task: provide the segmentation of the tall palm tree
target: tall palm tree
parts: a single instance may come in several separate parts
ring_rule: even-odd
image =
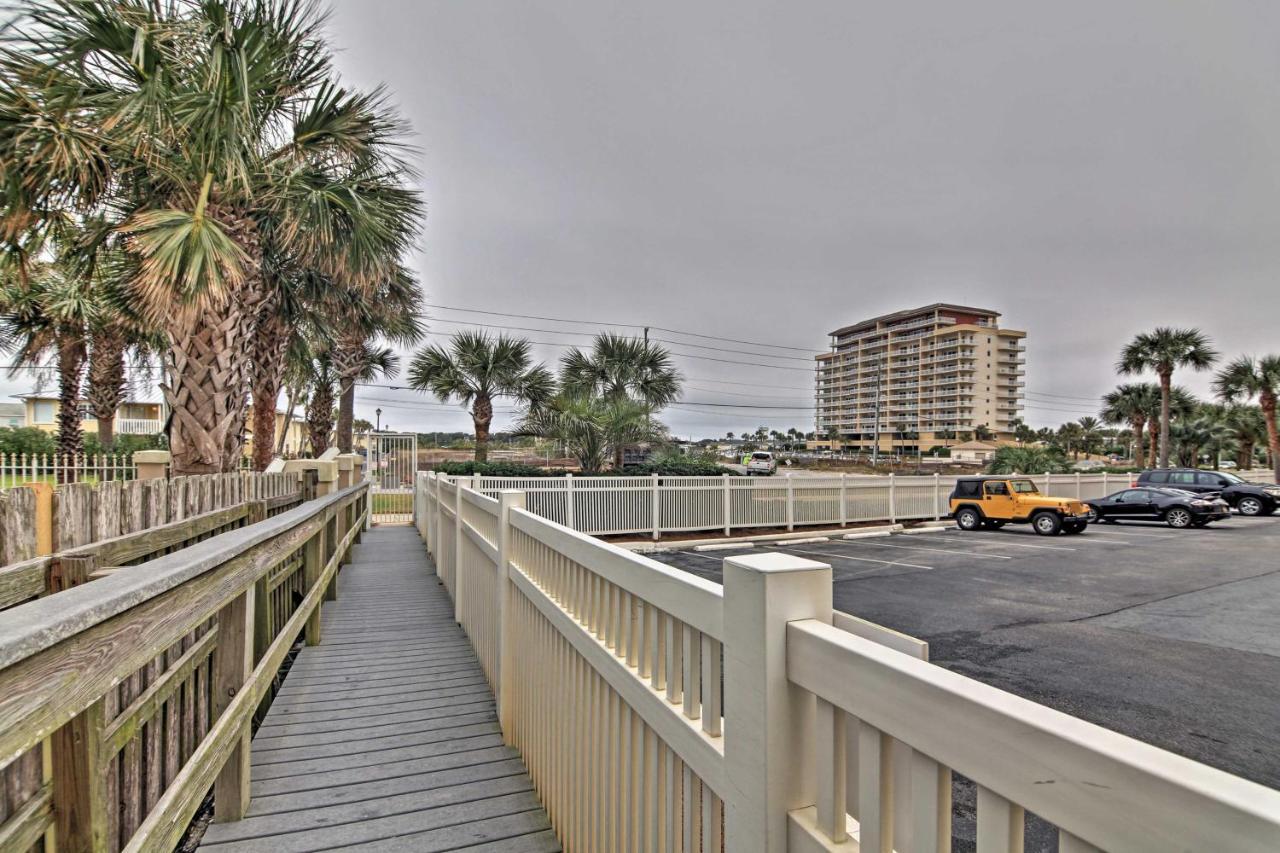
[[[442,402],[458,401],[469,408],[475,431],[475,462],[486,462],[494,400],[505,397],[537,408],[554,394],[554,378],[544,365],[531,365],[529,342],[500,334],[495,337],[476,331],[462,331],[452,336],[449,346],[430,345],[418,350],[410,363],[408,378],[410,387],[431,393]]]
[[[1116,369],[1121,373],[1129,375],[1152,371],[1158,375],[1161,393],[1159,467],[1168,467],[1169,455],[1169,430],[1171,415],[1172,376],[1175,370],[1184,367],[1199,371],[1211,368],[1219,355],[1207,337],[1200,330],[1159,327],[1150,332],[1139,334],[1123,349]]]
[[[285,262],[354,284],[377,281],[407,249],[422,210],[417,193],[403,184],[409,170],[400,155],[405,127],[379,94],[356,93],[339,86],[323,36],[323,16],[312,2],[272,3],[265,0],[75,0],[30,0],[0,50],[0,154],[6,206],[0,237],[16,253],[49,215],[73,211],[108,212],[139,265],[132,292],[143,315],[166,333],[164,396],[172,412],[169,438],[175,474],[230,471],[238,464],[257,325],[263,303],[275,298],[272,270]]]
[[[1280,355],[1270,355],[1259,358],[1244,356],[1236,359],[1222,369],[1215,378],[1214,389],[1217,396],[1228,403],[1257,398],[1264,418],[1269,452],[1277,477],[1280,482],[1280,436],[1277,432],[1277,399],[1280,394]]]
[[[1145,441],[1145,431],[1150,413],[1160,407],[1160,391],[1157,385],[1150,383],[1130,383],[1121,385],[1102,397],[1101,418],[1108,423],[1129,425],[1134,437],[1134,464],[1139,468],[1146,468]]]
[[[631,398],[651,408],[651,416],[680,397],[683,377],[675,367],[667,350],[659,345],[637,338],[608,333],[596,335],[589,353],[573,347],[561,360],[560,381],[562,388],[571,396],[583,397],[598,396],[615,399]],[[623,458],[623,447],[617,445],[614,449],[614,467],[621,470]],[[756,441],[763,443],[769,434],[767,428],[761,427],[756,434]]]
[[[1252,468],[1254,463],[1255,449],[1259,444],[1265,445],[1268,440],[1266,424],[1260,407],[1251,405],[1229,405],[1223,421],[1231,431],[1236,453],[1236,465],[1242,469]]]
[[[318,457],[328,449],[333,428],[336,374],[334,370],[330,353],[327,348],[322,348],[317,351],[313,362],[309,379],[309,395],[306,407],[306,420],[311,454]]]
[[[663,440],[666,429],[651,418],[651,409],[643,402],[626,397],[605,397],[560,393],[541,406],[531,407],[516,428],[515,435],[532,436],[553,441],[566,447],[584,472],[599,472],[618,449],[640,442]]]
[[[14,354],[11,375],[24,367],[40,365],[47,357],[53,357],[58,379],[57,452],[62,455],[77,455],[84,451],[80,402],[88,353],[88,331],[98,307],[94,302],[93,291],[84,277],[74,274],[61,264],[40,261],[22,270],[7,270],[0,293],[0,338]]]

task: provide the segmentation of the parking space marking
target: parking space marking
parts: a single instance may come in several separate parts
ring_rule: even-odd
[[[908,550],[929,551],[937,553],[952,554],[982,558],[1001,559],[1009,560],[1015,558],[1011,556],[981,553],[965,549],[957,549],[933,548],[918,546],[913,546],[867,541],[858,541],[856,545],[871,547],[895,548]]]
[[[1072,547],[1055,545],[1032,544],[1007,541],[1002,539],[1021,538],[1031,538],[1035,534],[1005,533],[989,533],[988,535],[1002,538],[997,547],[1016,547],[1040,550],[1071,551],[1078,550]],[[1082,540],[1073,537],[1072,542],[1078,542]],[[1126,545],[1130,543],[1109,543],[1119,545]],[[972,531],[965,535],[972,536]],[[1097,544],[1107,544],[1105,543],[1093,543]]]
[[[922,570],[932,571],[934,567],[898,561],[877,560],[872,558],[858,557],[836,553],[801,549],[787,549],[788,553],[798,553],[830,558],[881,564],[885,566],[899,566]]]
[[[1142,532],[1125,528],[1119,530],[1111,530],[1091,529],[1090,532],[1102,536],[1120,537],[1133,536],[1152,538],[1164,538],[1171,535],[1175,535],[1179,532],[1169,529],[1165,532],[1159,533]]]

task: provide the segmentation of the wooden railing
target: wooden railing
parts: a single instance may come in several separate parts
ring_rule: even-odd
[[[933,853],[951,850],[953,771],[977,784],[977,850],[988,853],[1021,851],[1026,810],[1058,826],[1061,851],[1280,850],[1280,793],[1041,706],[927,663],[925,644],[833,610],[830,566],[781,553],[728,558],[723,587],[567,528],[523,509],[524,495],[505,491],[494,500],[423,473],[417,492],[417,523],[497,695],[503,737],[519,749],[565,850],[758,851],[855,851]]]
[[[248,804],[251,719],[297,638],[319,643],[321,602],[335,596],[337,574],[367,521],[368,485],[363,483],[275,514],[269,502],[250,504],[247,517],[256,523],[215,535],[141,564],[98,572],[100,579],[7,610],[0,621],[0,766],[8,766],[7,814],[0,815],[0,851],[24,851],[40,845],[61,851],[171,851],[180,840],[209,790],[213,789],[215,820],[239,819]],[[111,542],[95,545],[94,557],[114,565],[139,557],[144,546]],[[155,531],[154,545],[165,548],[177,533]]]
[[[103,575],[123,566],[141,563],[202,540],[288,510],[314,494],[314,485],[298,475],[245,473],[68,486],[54,497],[47,522],[37,521],[37,493],[23,488],[9,494],[21,502],[5,509],[25,510],[5,521],[31,524],[52,523],[62,550],[0,566],[0,611]],[[25,531],[31,547],[35,548],[35,531]]]

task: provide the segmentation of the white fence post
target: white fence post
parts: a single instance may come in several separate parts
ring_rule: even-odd
[[[934,498],[935,520],[940,520],[942,516],[941,512],[942,500],[941,496],[940,475],[937,471],[934,474]]]
[[[723,509],[724,533],[726,537],[731,536],[731,520],[732,506],[730,476],[729,474],[722,475],[723,481]]]
[[[464,539],[462,514],[464,503],[462,492],[470,478],[459,477],[455,480],[454,525],[455,525],[452,556],[453,562],[452,571],[454,587],[453,593],[455,622],[461,626],[463,613],[462,604],[464,582],[460,558],[462,553]]]
[[[896,523],[896,491],[895,474],[891,472],[888,476],[888,505],[890,523]]]
[[[1076,496],[1077,500],[1081,499],[1082,495],[1081,474],[1078,470],[1075,474],[1076,486]]]
[[[497,568],[498,655],[497,672],[494,679],[500,726],[505,743],[511,745],[511,732],[514,731],[511,662],[514,656],[512,631],[508,630],[514,591],[511,584],[509,563],[513,555],[513,529],[510,523],[511,509],[525,507],[525,494],[518,491],[501,491],[498,496],[498,546],[499,560]]]
[[[661,501],[659,476],[656,472],[651,475],[652,495],[651,515],[652,517],[652,537],[654,541],[660,540],[661,524]]]
[[[1110,491],[1108,483],[1108,472],[1104,471],[1102,477],[1103,496],[1106,496]]]
[[[842,528],[847,526],[847,474],[841,471],[840,478],[840,501],[839,522]]]
[[[442,509],[442,485],[446,482],[445,475],[437,474],[436,485],[436,496],[435,541],[435,548],[432,554],[432,563],[438,578],[441,574],[439,562],[443,553],[441,545],[443,541],[443,529],[445,514]]]
[[[794,530],[795,506],[794,484],[790,473],[785,474],[786,484],[786,523],[788,532]]]
[[[565,486],[565,508],[566,516],[565,525],[576,532],[577,528],[575,519],[574,500],[574,494],[573,490],[574,482],[572,473],[566,473]]]
[[[732,557],[724,560],[724,699],[725,813],[725,849],[739,853],[786,853],[788,811],[813,805],[816,797],[811,744],[816,705],[813,695],[789,682],[786,670],[786,634],[788,622],[810,618],[829,623],[832,617],[832,583],[829,565],[780,553]]]

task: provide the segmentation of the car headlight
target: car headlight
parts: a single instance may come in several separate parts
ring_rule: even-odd
[[[1269,495],[1274,496],[1280,496],[1280,487],[1270,487],[1262,490]]]
[[[1205,500],[1194,500],[1189,503],[1194,506],[1211,506],[1215,503],[1213,501]]]

